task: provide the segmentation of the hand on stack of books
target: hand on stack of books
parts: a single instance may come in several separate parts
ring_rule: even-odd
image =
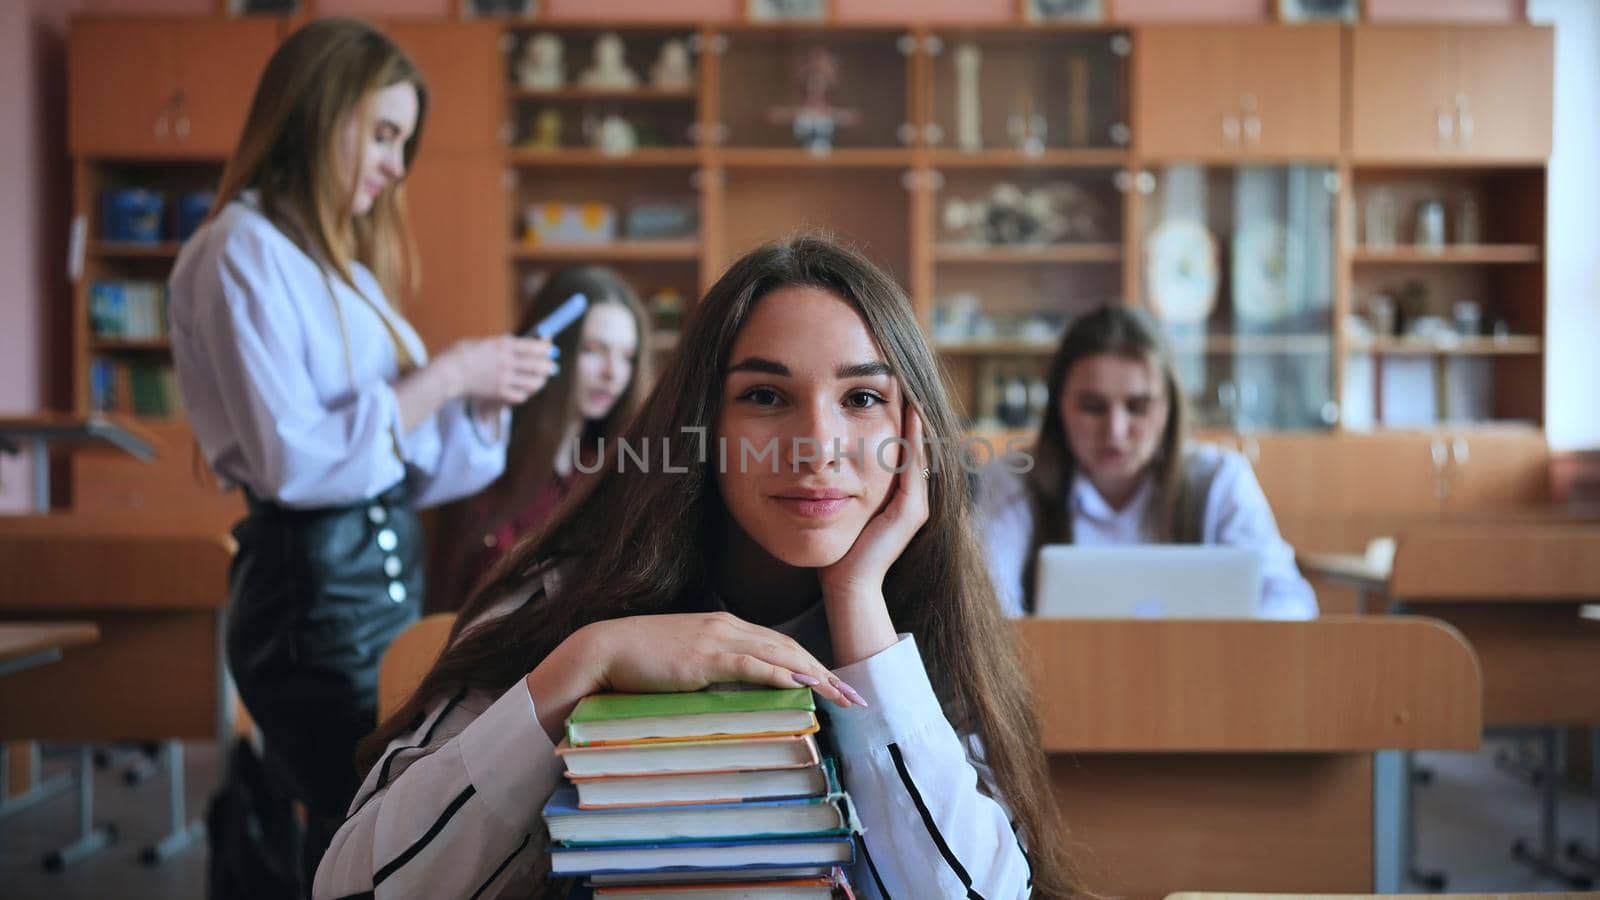
[[[722,686],[694,693],[593,695],[581,701],[567,721],[567,735],[555,752],[564,760],[567,779],[542,810],[551,840],[552,876],[585,878],[598,898],[637,900],[655,897],[827,898],[854,897],[843,871],[855,860],[852,834],[861,831],[848,795],[841,787],[833,760],[819,755],[814,699],[809,689],[780,690]]]

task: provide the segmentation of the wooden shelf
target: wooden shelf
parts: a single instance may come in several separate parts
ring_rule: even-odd
[[[1333,339],[1331,334],[1290,334],[1286,335],[1212,335],[1188,337],[1169,337],[1168,341],[1174,352],[1187,353],[1200,352],[1209,355],[1242,354],[1302,354],[1309,355],[1328,354],[1332,352]]]
[[[682,261],[696,262],[700,256],[700,243],[696,240],[626,240],[610,243],[583,244],[579,243],[535,245],[515,245],[512,250],[512,257],[519,260],[577,262]]]
[[[912,166],[913,156],[911,150],[892,148],[857,148],[837,149],[825,154],[818,154],[802,149],[778,148],[731,148],[713,150],[713,160],[729,167],[741,168],[805,169],[810,168],[906,168]]]
[[[90,349],[94,352],[170,352],[171,344],[169,338],[129,339],[101,338],[93,338],[90,342]]]
[[[641,148],[628,155],[609,156],[590,148],[564,148],[553,150],[514,147],[507,150],[507,160],[510,165],[521,167],[659,167],[698,166],[702,160],[700,151],[693,147]]]
[[[1034,355],[1048,356],[1055,351],[1057,341],[1038,341],[1023,339],[1005,338],[1007,339],[984,339],[956,342],[935,342],[934,347],[936,352],[952,356],[1011,356]]]
[[[124,241],[109,241],[102,240],[90,242],[89,256],[100,258],[135,258],[158,259],[176,258],[182,243],[175,241],[166,241],[151,243]]]
[[[1417,247],[1399,247],[1379,249],[1357,248],[1351,252],[1351,261],[1358,264],[1515,264],[1540,262],[1542,254],[1538,245],[1505,244],[1501,245],[1449,245],[1436,249]]]
[[[935,246],[935,261],[945,263],[997,264],[1042,263],[1119,263],[1124,258],[1120,244],[1094,243],[1031,245],[1004,247],[943,243]]]
[[[512,86],[507,89],[508,96],[513,99],[558,102],[602,101],[619,102],[685,102],[696,100],[696,89],[692,87],[684,89],[659,89],[646,87],[624,90],[613,90],[577,87],[567,87],[556,89],[529,89]]]
[[[1502,338],[1488,337],[1461,338],[1440,340],[1416,338],[1352,338],[1347,347],[1351,353],[1385,356],[1501,356],[1536,355],[1542,352],[1542,339],[1529,335],[1515,335]]]
[[[1112,168],[1127,165],[1131,155],[1125,150],[1117,148],[1085,148],[1081,149],[1048,149],[1040,154],[1028,154],[1014,149],[990,149],[975,151],[965,151],[954,149],[934,149],[927,152],[928,162],[938,168],[1014,168],[1025,167],[1088,168]]]

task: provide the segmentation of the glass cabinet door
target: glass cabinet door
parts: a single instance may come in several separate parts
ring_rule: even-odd
[[[932,147],[964,152],[1012,151],[1033,155],[1064,149],[1121,149],[1128,145],[1125,65],[1131,44],[1125,32],[1116,31],[1053,32],[975,31],[940,31],[925,46],[931,56],[931,106],[925,142]]]
[[[719,35],[720,63],[719,115],[724,131],[718,138],[725,147],[807,150],[819,154],[848,149],[902,149],[911,139],[907,53],[909,38],[901,31],[814,31],[794,28],[760,29],[734,29]]]
[[[1140,268],[1143,304],[1164,327],[1197,425],[1241,429],[1322,427],[1338,421],[1338,407],[1332,395],[1332,320],[1336,257],[1334,218],[1338,184],[1332,169],[1324,165],[1214,166],[1171,164],[1138,175],[1143,256]]]

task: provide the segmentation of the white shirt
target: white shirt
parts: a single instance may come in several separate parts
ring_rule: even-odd
[[[1191,452],[1208,456],[1219,466],[1205,499],[1201,542],[1259,550],[1262,561],[1262,592],[1257,613],[1262,619],[1315,619],[1318,609],[1314,591],[1295,566],[1293,549],[1281,538],[1268,502],[1247,460],[1241,454],[1215,445],[1191,445]],[[1005,613],[1014,617],[1023,615],[1023,574],[1033,531],[1033,515],[1023,478],[997,461],[981,472],[977,504],[977,520],[985,545],[991,577]],[[1074,543],[1086,546],[1115,546],[1144,543],[1141,527],[1154,490],[1149,476],[1122,510],[1114,509],[1085,477],[1075,476],[1069,499]]]
[[[419,508],[474,493],[496,479],[504,467],[508,412],[493,436],[484,436],[462,401],[453,401],[409,431],[403,431],[393,383],[398,377],[398,357],[386,318],[418,366],[427,362],[426,351],[412,327],[390,307],[374,275],[358,263],[352,270],[361,295],[332,273],[326,279],[317,263],[255,209],[249,192],[200,229],[182,249],[171,277],[169,311],[176,373],[182,397],[203,453],[225,488],[242,486],[259,498],[292,507],[310,508],[348,505],[375,497],[410,474]]]
[[[318,869],[313,896],[319,900],[357,895],[391,898],[542,896],[535,869],[548,851],[542,840],[541,811],[564,769],[538,719],[524,680],[499,695],[469,694],[433,704],[417,729],[392,740],[356,795],[350,817],[333,839]],[[1005,809],[978,786],[988,772],[976,758],[976,740],[962,740],[944,715],[913,638],[903,634],[895,645],[865,660],[832,670],[865,698],[869,706],[842,709],[819,697],[818,704],[826,711],[845,789],[849,792],[865,831],[848,877],[858,896],[1027,898],[1031,891],[1030,866]],[[827,665],[831,648],[816,645],[818,606],[776,629],[792,636]],[[520,595],[484,617],[507,613],[528,599]]]

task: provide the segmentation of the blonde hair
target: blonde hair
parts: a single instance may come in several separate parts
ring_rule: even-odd
[[[405,212],[403,181],[395,183],[376,198],[370,212],[359,217],[350,212],[356,186],[346,167],[360,167],[362,158],[340,163],[338,141],[340,128],[375,90],[410,82],[418,93],[417,123],[403,150],[408,169],[417,154],[428,107],[427,85],[411,60],[386,36],[363,21],[329,17],[299,28],[275,51],[260,79],[239,141],[224,170],[212,216],[248,189],[258,191],[261,212],[306,252],[355,288],[350,265],[357,261],[373,272],[392,305],[418,286],[420,275],[414,241]],[[362,134],[370,130],[371,122],[363,121]]]

